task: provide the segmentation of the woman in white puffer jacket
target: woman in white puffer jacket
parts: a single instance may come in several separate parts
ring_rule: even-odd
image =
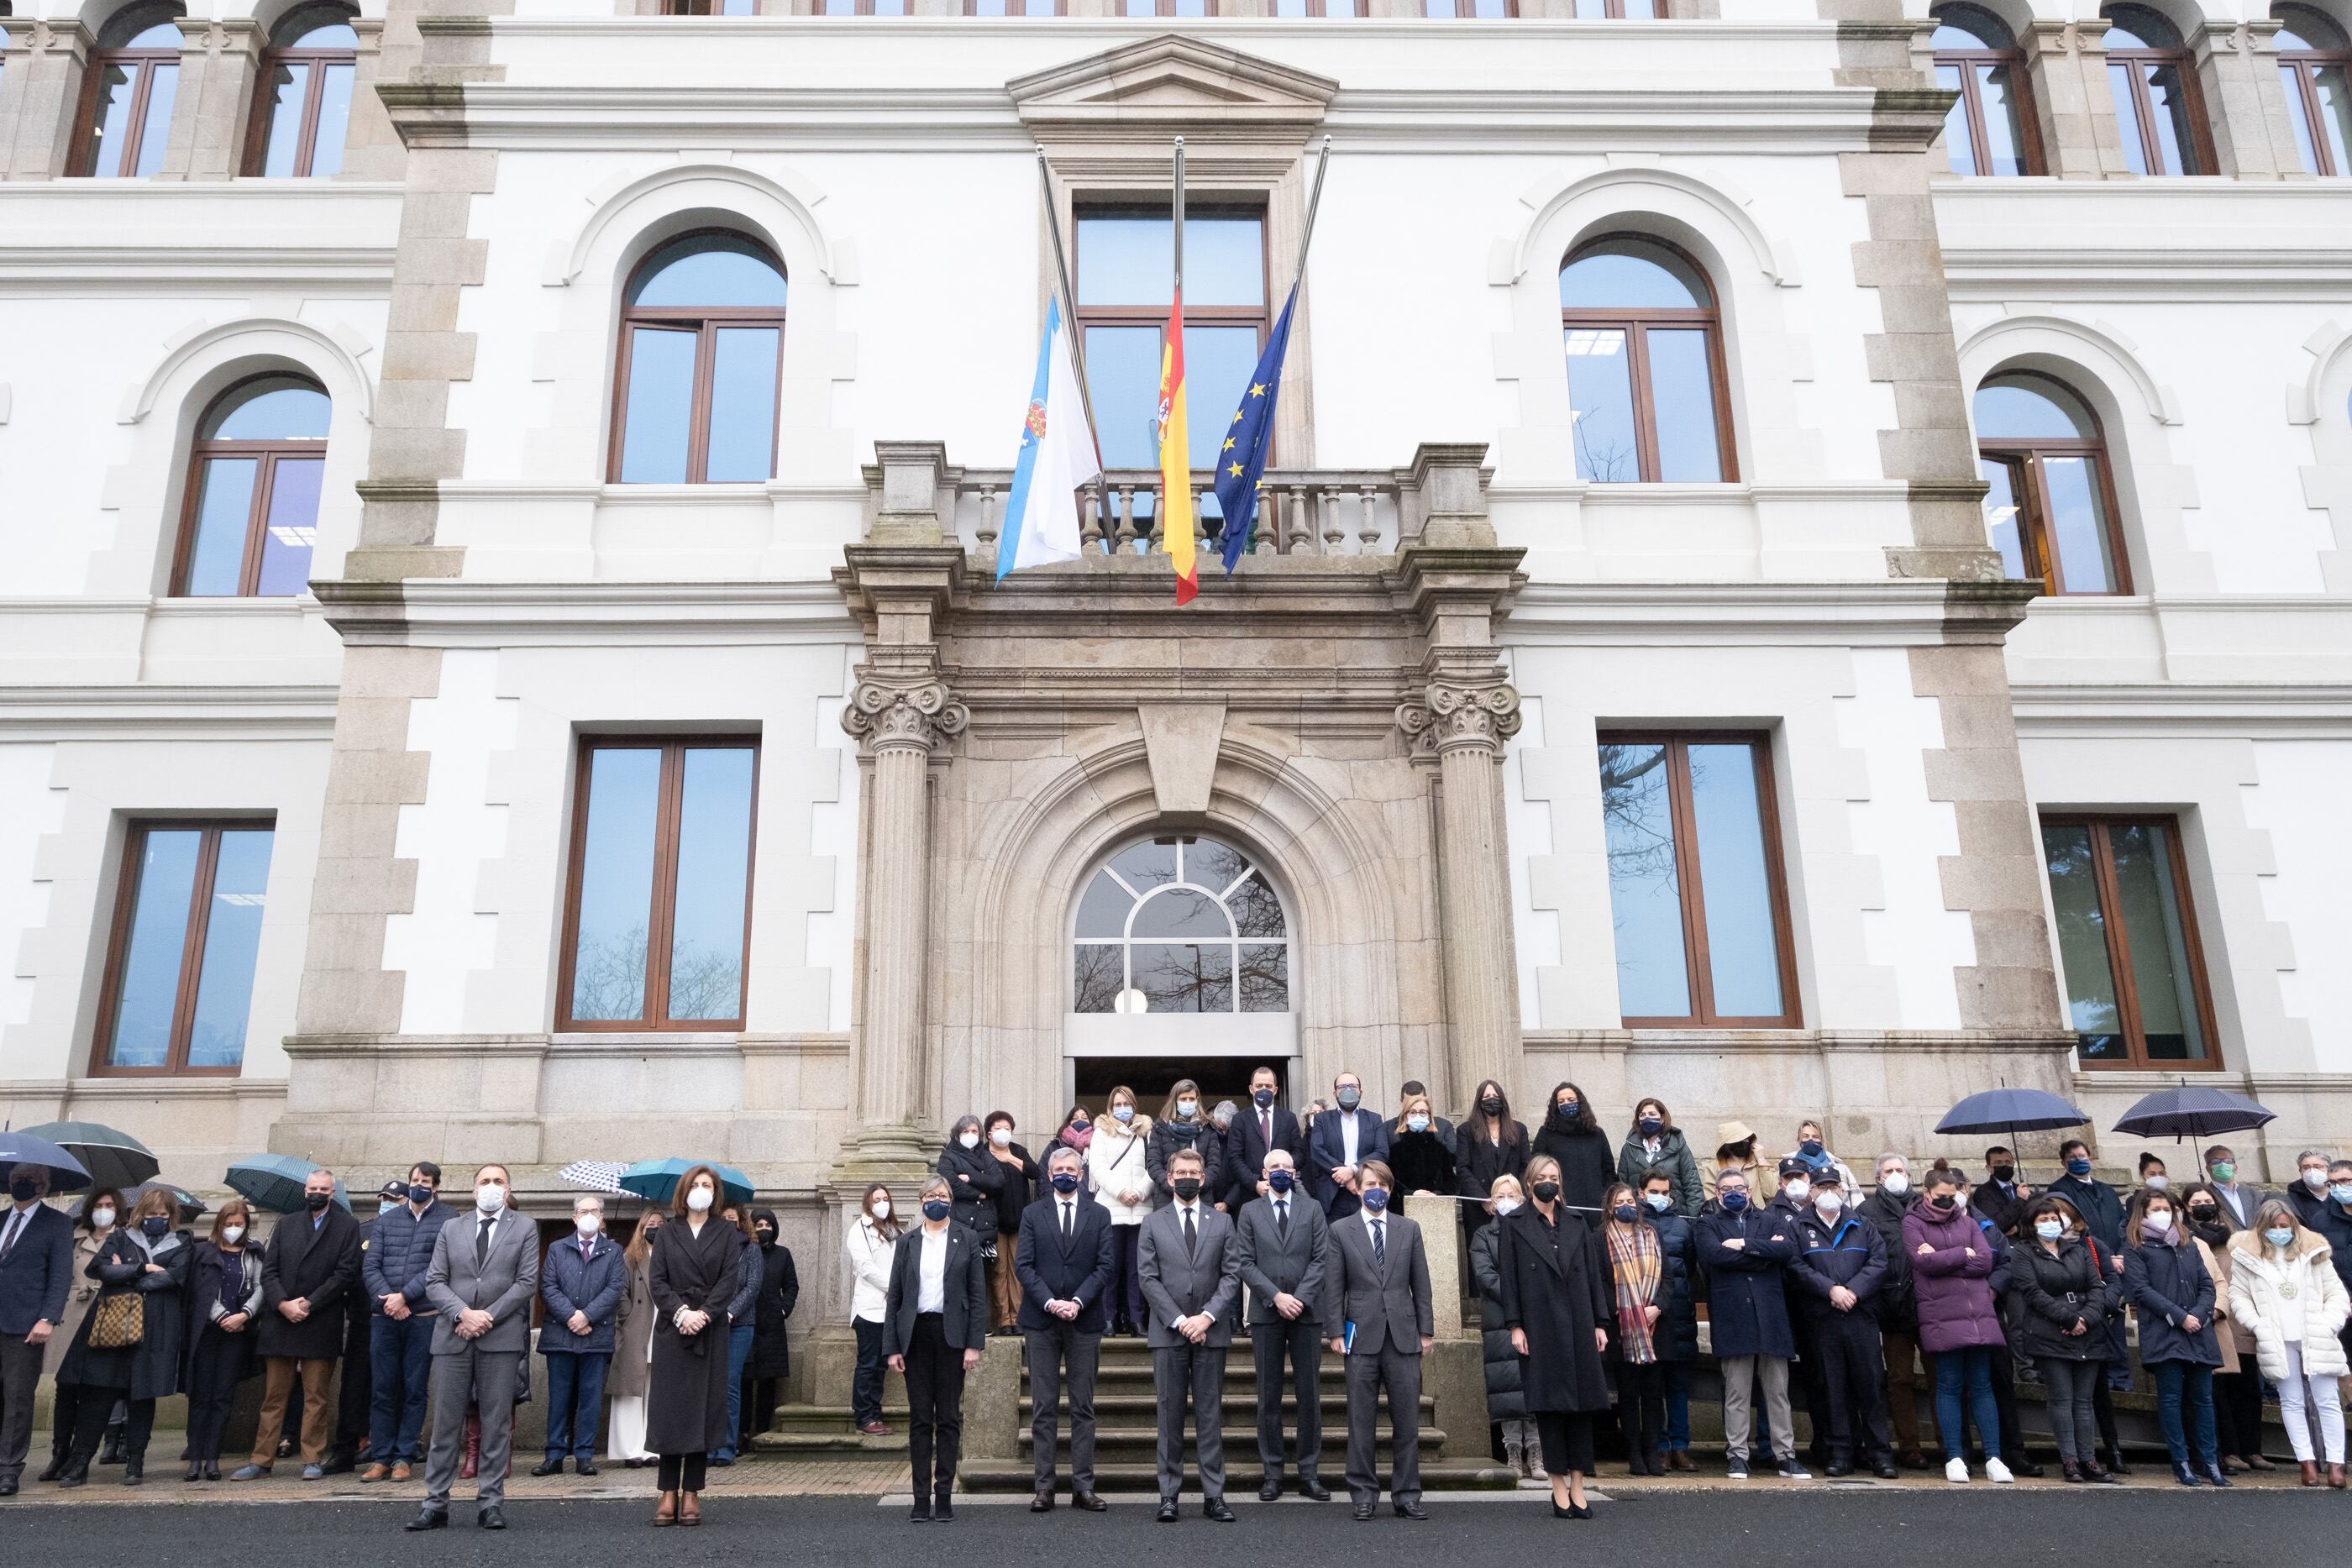
[[[2305,1487],[2322,1485],[2309,1431],[2306,1407],[2317,1410],[2326,1465],[2326,1485],[2346,1489],[2345,1419],[2337,1382],[2351,1370],[2338,1335],[2352,1311],[2352,1302],[2333,1266],[2331,1248],[2319,1235],[2299,1225],[2287,1203],[2273,1198],[2260,1205],[2253,1227],[2231,1239],[2229,1316],[2238,1327],[2254,1335],[2259,1370],[2279,1388],[2282,1420],[2298,1459]]]
[[[1103,1296],[1111,1335],[1141,1334],[1147,1317],[1139,1275],[1139,1238],[1141,1222],[1154,1209],[1156,1194],[1147,1163],[1152,1120],[1140,1113],[1133,1090],[1122,1085],[1112,1090],[1104,1115],[1097,1118],[1087,1153],[1087,1171],[1098,1201],[1109,1211],[1114,1242],[1114,1275]]]

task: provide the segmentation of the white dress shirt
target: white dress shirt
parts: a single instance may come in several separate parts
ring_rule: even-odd
[[[1359,1162],[1360,1130],[1357,1113],[1352,1111],[1341,1111],[1342,1120],[1343,1165],[1353,1168]]]
[[[940,1313],[945,1312],[944,1277],[950,1238],[945,1228],[936,1233],[926,1228],[920,1233],[920,1251],[919,1259],[918,1313]]]

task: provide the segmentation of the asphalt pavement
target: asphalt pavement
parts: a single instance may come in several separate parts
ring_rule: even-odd
[[[1233,1499],[1237,1524],[1210,1523],[1189,1495],[1180,1524],[1158,1526],[1148,1502],[1120,1502],[1100,1516],[1062,1509],[1040,1518],[1019,1505],[960,1503],[952,1524],[910,1525],[903,1509],[860,1499],[705,1496],[709,1521],[698,1530],[652,1530],[644,1501],[530,1501],[509,1507],[510,1529],[495,1534],[477,1530],[462,1497],[449,1529],[420,1537],[400,1530],[410,1511],[391,1502],[12,1506],[0,1520],[0,1562],[16,1568],[240,1568],[297,1563],[306,1568],[589,1568],[636,1560],[663,1568],[781,1562],[833,1568],[904,1568],[947,1560],[1006,1563],[1278,1562],[1286,1568],[1369,1568],[1479,1560],[1533,1565],[1575,1557],[1702,1565],[1802,1561],[1810,1568],[1958,1568],[2047,1563],[2071,1568],[2275,1568],[2283,1559],[2329,1562],[2352,1531],[2352,1495],[2325,1491],[2191,1491],[2151,1481],[2117,1489],[1998,1489],[1982,1482],[1947,1490],[1794,1488],[1654,1494],[1599,1504],[1591,1521],[1553,1521],[1543,1499],[1520,1493],[1430,1497],[1428,1521],[1352,1522],[1344,1505]]]

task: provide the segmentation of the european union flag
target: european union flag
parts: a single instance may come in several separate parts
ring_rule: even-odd
[[[1260,480],[1270,454],[1280,378],[1297,288],[1295,284],[1231,421],[1219,457],[1214,487],[1223,522],[1221,536],[1221,552],[1225,571],[1230,575],[1252,543]]]

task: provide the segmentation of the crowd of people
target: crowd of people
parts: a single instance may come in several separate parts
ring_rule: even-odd
[[[605,1233],[604,1199],[586,1193],[573,1201],[572,1233],[546,1246],[534,1221],[510,1207],[511,1177],[496,1163],[475,1171],[468,1207],[443,1201],[441,1167],[423,1161],[380,1189],[373,1216],[359,1218],[340,1204],[332,1171],[310,1172],[298,1209],[259,1237],[255,1208],[240,1197],[218,1205],[202,1239],[183,1223],[174,1190],[152,1184],[132,1199],[110,1187],[86,1193],[73,1214],[48,1205],[48,1167],[16,1166],[0,1220],[0,1498],[19,1491],[32,1441],[35,1385],[45,1373],[55,1380],[51,1453],[37,1481],[72,1490],[119,1461],[122,1485],[142,1485],[158,1400],[184,1393],[189,1412],[183,1481],[254,1481],[297,1456],[304,1480],[357,1469],[363,1483],[425,1479],[425,1500],[408,1530],[446,1527],[457,1481],[474,1479],[478,1524],[502,1530],[516,1406],[533,1396],[533,1313],[545,1407],[545,1455],[530,1475],[596,1474],[599,1448],[629,1468],[658,1467],[657,1525],[697,1525],[707,1467],[733,1463],[745,1430],[769,1427],[790,1364],[787,1330],[800,1282],[773,1212],[730,1198],[714,1166],[698,1165],[681,1176],[668,1205],[645,1213],[625,1248]],[[255,1446],[241,1464],[221,1452],[240,1385],[257,1375],[263,1381]]]

